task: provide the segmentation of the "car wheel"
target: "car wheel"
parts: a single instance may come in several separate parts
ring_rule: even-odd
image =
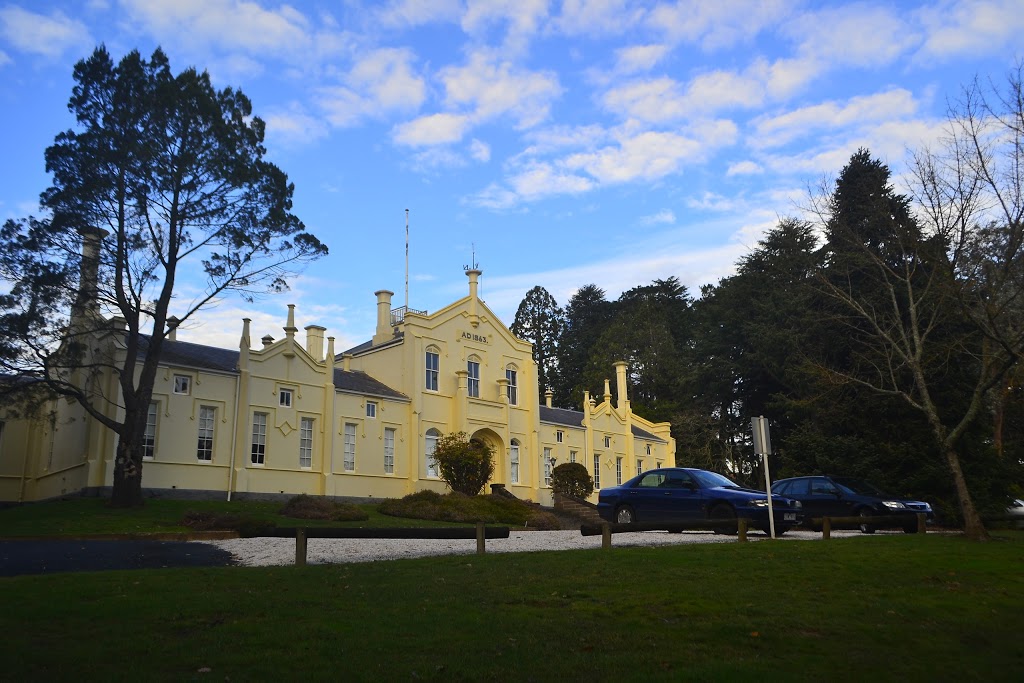
[[[873,526],[862,521],[859,526],[860,531],[865,534],[872,534],[876,531]],[[867,508],[863,508],[858,511],[858,516],[864,520],[873,516],[871,510]]]
[[[624,505],[616,509],[616,523],[629,525],[630,524],[635,524],[636,520],[635,513],[632,507]]]
[[[735,510],[730,506],[724,503],[720,503],[712,507],[709,513],[709,517],[716,520],[723,519],[730,519],[734,520],[736,517]],[[735,525],[727,525],[713,529],[715,534],[736,534],[737,532]]]

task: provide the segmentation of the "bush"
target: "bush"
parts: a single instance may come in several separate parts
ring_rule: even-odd
[[[198,531],[234,531],[245,537],[260,536],[273,526],[264,520],[249,516],[244,516],[232,513],[203,511],[186,511],[179,523],[183,526]]]
[[[579,463],[564,463],[552,469],[551,480],[551,487],[557,494],[581,498],[585,498],[592,494],[594,490],[593,479],[585,466]]]
[[[470,440],[464,431],[441,436],[437,441],[433,456],[437,464],[439,475],[453,491],[472,496],[479,494],[493,473],[494,466],[492,449],[482,441]]]
[[[339,503],[323,497],[302,494],[292,498],[283,506],[279,512],[282,516],[299,519],[339,521],[364,521],[369,519],[369,515],[355,505],[344,503]]]
[[[527,518],[525,527],[543,531],[562,530],[561,522],[558,517],[551,513],[543,512],[535,512]]]
[[[398,499],[384,500],[377,509],[383,514],[397,517],[466,523],[480,522],[549,530],[561,528],[558,519],[550,513],[540,511],[534,506],[523,501],[494,494],[471,496],[455,492],[442,495],[432,491],[423,491]]]

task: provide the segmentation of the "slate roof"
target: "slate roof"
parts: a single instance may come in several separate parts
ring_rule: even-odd
[[[583,412],[569,409],[555,408],[549,408],[544,405],[540,405],[540,420],[543,422],[562,425],[570,427],[581,427],[583,422],[584,415]],[[664,440],[635,425],[631,425],[631,429],[633,436],[657,442],[665,443]]]
[[[187,342],[164,340],[161,363],[233,373],[237,374],[238,370],[239,351],[220,348]],[[362,371],[345,371],[336,367],[334,374],[334,383],[337,390],[409,401],[406,395],[391,388]],[[141,335],[139,358],[144,357],[148,348],[149,336]]]
[[[165,340],[163,346],[161,361],[163,363],[234,373],[238,372],[239,351],[197,344],[188,342]],[[144,357],[148,348],[149,336],[140,334],[140,343],[139,358]]]
[[[402,400],[409,400],[408,396],[391,388],[362,371],[346,370],[336,368],[334,372],[334,382],[336,389],[362,394],[371,395]]]

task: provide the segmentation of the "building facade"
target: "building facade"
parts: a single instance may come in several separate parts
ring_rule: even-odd
[[[433,313],[391,307],[392,291],[376,291],[377,323],[372,340],[339,354],[324,326],[305,325],[303,338],[299,339],[294,306],[289,307],[281,339],[266,336],[253,345],[249,319],[243,320],[238,351],[179,341],[174,329],[166,341],[147,421],[143,475],[143,489],[227,497],[305,494],[357,499],[395,498],[422,490],[446,491],[430,454],[442,434],[460,431],[491,446],[496,458],[492,480],[520,498],[551,506],[550,473],[557,464],[579,461],[593,474],[597,487],[617,484],[644,470],[675,463],[675,445],[667,423],[652,423],[632,413],[627,395],[626,363],[614,364],[615,402],[607,379],[603,397],[585,396],[580,410],[551,408],[551,394],[540,395],[531,344],[515,337],[478,296],[479,270],[468,270],[468,295]],[[0,501],[35,501],[74,493],[101,491],[112,485],[116,435],[71,401],[57,399],[44,417],[28,421],[0,408]],[[96,340],[123,363],[122,321],[108,320],[109,333]],[[116,375],[110,372],[92,380],[116,396]],[[108,413],[117,418],[116,401]]]

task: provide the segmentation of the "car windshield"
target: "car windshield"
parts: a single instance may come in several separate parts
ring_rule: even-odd
[[[689,474],[695,478],[703,488],[723,487],[740,488],[738,485],[726,477],[717,473],[703,470],[688,470]]]
[[[864,495],[882,497],[886,497],[886,494],[878,488],[867,482],[859,479],[843,477],[833,477],[832,481],[846,493],[857,495]]]

